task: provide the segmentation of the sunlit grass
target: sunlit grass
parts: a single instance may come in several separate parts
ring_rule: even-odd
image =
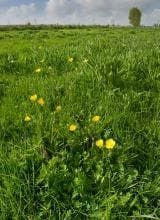
[[[131,218],[136,219],[141,218],[156,219],[160,218],[160,147],[159,143],[160,135],[159,128],[160,124],[159,117],[160,98],[159,91],[159,59],[160,55],[159,44],[160,37],[159,30],[149,29],[105,28],[62,30],[47,30],[35,31],[28,30],[20,31],[0,32],[0,42],[2,46],[0,50],[0,153],[0,219],[110,219],[122,220]]]

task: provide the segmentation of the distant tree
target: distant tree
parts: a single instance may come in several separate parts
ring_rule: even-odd
[[[27,22],[26,24],[27,26],[31,26],[31,22]]]
[[[136,27],[140,26],[142,13],[137,7],[134,7],[130,9],[129,14],[129,18],[130,24],[134,26],[135,27]]]

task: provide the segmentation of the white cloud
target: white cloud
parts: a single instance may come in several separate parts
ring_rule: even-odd
[[[144,11],[148,10],[149,6],[152,10],[153,5],[157,3],[160,0],[153,0],[152,2],[149,0],[134,0],[136,1],[128,0],[48,0],[47,4],[46,5],[47,22],[62,23],[98,23],[105,24],[109,23],[122,24],[127,25],[128,23],[128,12],[131,7],[136,6],[137,6]],[[143,23],[147,24],[151,24],[155,22],[157,17],[152,14],[157,13],[154,8],[153,11],[148,12],[147,14],[150,18],[151,19],[146,18],[146,14],[144,13],[143,12],[144,16],[142,19]],[[145,22],[145,18],[146,20],[148,22]]]
[[[90,24],[94,23],[99,24],[119,24],[128,25],[128,12],[130,8],[134,6],[138,6],[142,10],[143,14],[142,20],[143,24],[151,24],[159,22],[160,12],[160,0],[98,0],[46,0],[41,10],[39,10],[39,3],[30,3],[17,6],[10,6],[6,11],[0,10],[0,24],[8,24],[6,23],[15,24],[20,24],[26,23],[29,21],[33,23],[35,20],[39,23],[48,23],[71,24],[78,24],[76,23],[85,24]],[[0,0],[0,4],[3,0]]]
[[[147,25],[148,24],[154,24],[159,23],[160,25],[160,9],[155,9],[150,13],[144,13],[143,18],[143,23]]]
[[[151,19],[152,19],[159,22],[160,24],[160,9],[154,9],[152,13],[151,14]]]
[[[110,0],[108,0],[106,5],[105,0],[100,0],[96,1],[92,0],[58,0],[49,0],[46,5],[46,9],[47,19],[48,22],[69,23],[107,23],[112,19],[115,14],[114,10],[111,11],[110,6]]]
[[[48,22],[59,23],[77,23],[81,17],[82,11],[80,10],[82,10],[81,6],[78,2],[78,0],[49,0],[46,4],[45,12],[46,14],[46,18]]]
[[[36,12],[36,8],[34,3],[30,3],[32,4],[26,5],[25,4],[18,6],[13,6],[9,8],[9,9],[4,12],[1,12],[0,19],[0,24],[23,24],[34,19]]]

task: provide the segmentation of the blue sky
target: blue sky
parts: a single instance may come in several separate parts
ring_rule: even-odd
[[[155,23],[160,23],[160,0],[0,0],[0,24],[24,24],[30,21],[32,23],[41,23],[48,24],[46,23],[74,24],[78,23],[83,24],[115,24],[128,25],[128,11],[131,7],[136,6],[140,8],[143,11],[142,22],[145,25],[151,25]]]
[[[0,6],[12,6],[24,4],[36,3],[39,4],[40,3],[41,5],[41,3],[45,4],[46,1],[44,0],[0,0]]]
[[[23,5],[29,5],[33,3],[37,5],[36,6],[39,8],[43,8],[42,9],[44,8],[47,1],[45,0],[0,0],[0,9],[5,9],[3,8],[8,9],[11,7]]]

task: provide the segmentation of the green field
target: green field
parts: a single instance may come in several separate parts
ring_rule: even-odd
[[[160,29],[148,28],[86,28],[79,29],[11,30],[0,31],[0,220],[48,220],[71,220],[87,219],[110,220],[160,219]],[[93,116],[98,116],[97,121],[93,120]],[[110,145],[106,144],[111,138]]]

